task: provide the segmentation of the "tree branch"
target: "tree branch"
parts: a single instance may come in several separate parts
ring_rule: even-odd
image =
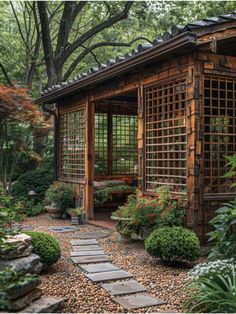
[[[85,48],[84,51],[81,53],[79,55],[71,64],[64,75],[64,78],[62,79],[66,80],[70,77],[73,72],[78,64],[80,62],[84,59],[87,54],[92,53],[92,51],[98,48],[106,46],[117,47],[131,47],[131,45],[135,42],[139,40],[145,40],[151,43],[147,38],[143,37],[138,37],[127,43],[111,42],[100,42],[90,46],[86,48],[85,47],[81,45],[84,49]]]
[[[23,32],[18,18],[13,4],[11,0],[10,3],[13,13],[14,16],[17,24],[20,35],[25,46],[28,52],[30,53],[30,50],[28,45],[23,34]]]
[[[86,41],[90,38],[95,35],[101,31],[126,18],[127,18],[130,9],[133,4],[133,1],[127,1],[124,8],[121,12],[114,16],[102,22],[96,26],[91,28],[91,29],[86,32],[71,44],[66,48],[63,54],[62,58],[61,63],[64,64],[71,54],[80,46]]]
[[[48,77],[48,82],[49,86],[50,86],[54,84],[56,79],[56,73],[55,66],[53,58],[53,51],[50,34],[49,25],[49,21],[47,13],[46,5],[46,1],[39,1],[37,2],[41,26],[42,40],[44,52],[44,56],[46,65],[46,69]]]
[[[2,63],[0,63],[0,67],[2,71],[5,78],[5,79],[10,86],[14,86],[11,81],[10,78],[9,78],[7,73]]]

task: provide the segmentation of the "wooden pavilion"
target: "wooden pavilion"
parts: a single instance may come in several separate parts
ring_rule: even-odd
[[[225,156],[235,154],[236,147],[236,12],[191,23],[183,27],[173,26],[170,32],[158,37],[152,44],[140,45],[128,55],[121,56],[79,75],[72,80],[47,89],[37,101],[47,111],[47,104],[55,104],[56,171],[58,180],[77,184],[78,195],[84,202],[88,219],[94,219],[94,181],[104,180],[123,179],[131,184],[136,177],[140,193],[145,196],[155,196],[155,189],[160,186],[169,185],[175,194],[187,193],[189,203],[186,220],[188,227],[194,228],[202,241],[208,229],[207,224],[220,202],[229,200],[235,197],[235,193],[230,190],[230,181],[221,177],[227,170]]]

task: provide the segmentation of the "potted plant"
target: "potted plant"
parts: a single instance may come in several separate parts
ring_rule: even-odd
[[[64,211],[68,208],[74,205],[74,189],[68,184],[63,183],[59,182],[54,182],[49,188],[46,192],[46,201],[50,203],[50,205],[49,206],[45,206],[46,211],[50,214],[52,218],[62,218]]]
[[[79,207],[75,208],[71,208],[67,210],[67,213],[70,215],[71,219],[71,223],[73,224],[77,224],[81,223],[84,219],[84,213],[85,215],[84,207]]]

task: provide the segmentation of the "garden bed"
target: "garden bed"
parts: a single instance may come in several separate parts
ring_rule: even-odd
[[[72,263],[70,259],[70,242],[73,233],[55,233],[48,230],[49,227],[63,225],[61,226],[70,225],[70,221],[58,220],[52,220],[48,214],[37,216],[37,220],[33,218],[28,218],[24,223],[36,227],[36,231],[45,231],[51,233],[60,240],[62,251],[62,258],[41,275],[42,283],[40,287],[46,294],[65,298],[65,305],[64,312],[107,312],[120,313],[124,312],[123,307],[113,302],[109,294],[97,285],[93,285]],[[109,236],[101,240],[102,248],[106,254],[111,255],[114,264],[130,272],[135,276],[137,281],[147,287],[148,292],[159,297],[167,302],[165,305],[142,309],[140,309],[136,312],[157,312],[168,311],[181,312],[180,305],[185,298],[184,289],[186,276],[189,269],[183,268],[173,268],[165,266],[148,255],[144,249],[142,243],[126,243],[120,242],[120,235],[113,230]],[[80,227],[82,231],[99,231],[97,227],[85,224]]]

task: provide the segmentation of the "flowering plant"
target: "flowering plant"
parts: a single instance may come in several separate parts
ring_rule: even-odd
[[[235,262],[232,258],[228,260],[219,260],[199,265],[194,268],[189,274],[193,280],[187,287],[186,292],[187,290],[188,299],[184,302],[183,307],[187,312],[208,313],[236,313],[236,268]]]
[[[156,227],[163,226],[178,226],[182,224],[182,220],[184,215],[186,203],[173,199],[170,189],[167,187],[162,187],[156,190],[157,194],[154,198],[150,198],[141,197],[138,192],[128,197],[128,201],[125,205],[120,207],[113,215],[113,216],[121,218],[121,220],[117,225],[118,231],[122,232],[123,230],[129,236],[130,233],[134,232],[138,234],[143,234],[144,228],[149,228],[150,230]]]
[[[232,270],[232,265],[236,270],[236,265],[234,259],[225,259],[223,260],[218,260],[210,262],[199,264],[194,267],[189,273],[189,277],[195,280],[201,279],[202,278],[206,278],[213,279],[217,275],[221,275],[225,276],[230,274]]]

